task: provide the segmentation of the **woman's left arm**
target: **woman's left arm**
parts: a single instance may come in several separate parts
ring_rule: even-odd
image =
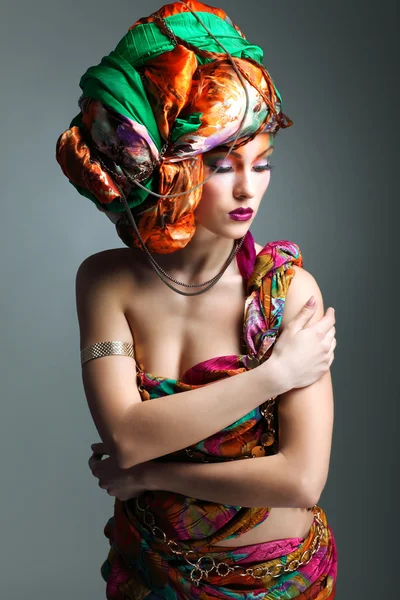
[[[276,455],[221,463],[198,464],[173,462],[165,463],[152,463],[146,474],[148,489],[170,491],[213,502],[250,507],[309,507],[317,503],[326,483],[329,468],[334,416],[332,383],[329,369],[320,379],[306,387],[291,390],[278,396],[279,450]],[[317,283],[311,274],[300,267],[294,266],[295,272],[287,293],[281,325],[282,330],[298,313],[311,295],[316,298],[317,308],[309,325],[321,319],[324,314],[323,298]]]
[[[278,396],[279,450],[275,455],[220,463],[148,462],[124,471],[115,467],[109,458],[106,463],[93,457],[89,461],[93,474],[100,478],[101,487],[112,485],[124,498],[137,496],[145,490],[165,490],[196,498],[229,505],[252,507],[286,507],[307,508],[317,503],[325,485],[329,467],[334,414],[331,376],[329,369],[320,379],[307,387],[294,389]],[[322,295],[314,278],[302,268],[294,266],[295,273],[287,292],[281,326],[281,330],[296,316],[310,296],[314,294],[317,304],[315,313],[308,323],[309,326],[323,317],[324,311]],[[104,444],[96,444],[100,452],[104,452]]]

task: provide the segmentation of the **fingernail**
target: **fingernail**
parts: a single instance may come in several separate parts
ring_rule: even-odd
[[[315,301],[315,300],[314,296],[310,296],[312,297],[308,300],[306,304],[309,306],[310,306],[314,305]]]

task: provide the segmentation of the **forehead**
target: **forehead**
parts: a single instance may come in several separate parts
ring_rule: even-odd
[[[274,145],[274,136],[269,133],[260,133],[256,137],[245,144],[235,149],[230,153],[228,158],[232,156],[236,158],[244,160],[258,156],[261,152],[265,152],[269,147],[269,151],[272,152]],[[225,155],[228,151],[232,143],[228,144],[220,145],[204,153],[204,156],[217,154],[221,154]]]

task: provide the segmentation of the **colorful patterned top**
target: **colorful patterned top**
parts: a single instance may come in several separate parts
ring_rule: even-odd
[[[217,546],[218,541],[237,537],[262,523],[269,515],[269,507],[253,508],[220,504],[165,491],[146,492],[139,497],[123,502],[116,499],[114,515],[106,524],[104,532],[111,546],[108,556],[101,568],[102,576],[107,583],[106,598],[116,600],[141,600],[146,597],[172,600],[189,599],[271,598],[330,599],[334,597],[337,565],[335,541],[323,510],[317,506],[309,508],[317,514],[306,538],[292,538],[248,546],[228,547]],[[214,357],[194,365],[178,380],[146,372],[137,364],[138,385],[143,401],[185,391],[247,370],[269,358],[280,327],[286,294],[295,271],[292,265],[304,266],[298,245],[282,240],[267,243],[257,255],[250,230],[237,257],[237,262],[247,287],[243,325],[243,354]],[[259,406],[248,414],[222,430],[192,446],[156,459],[204,462],[242,459],[252,457],[252,448],[262,449],[255,456],[276,453],[279,445],[277,434],[273,443],[261,444],[266,431],[266,422]],[[302,555],[304,560],[319,540],[319,546],[307,564],[273,577],[267,569],[294,560],[294,568]],[[278,435],[277,412],[275,405],[272,415],[272,426]],[[193,552],[188,561],[174,551],[183,550]],[[259,570],[254,576],[245,571],[249,564]],[[223,566],[215,566],[223,560]]]

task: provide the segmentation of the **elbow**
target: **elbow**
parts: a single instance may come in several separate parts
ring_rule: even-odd
[[[115,444],[116,449],[115,454],[115,459],[118,467],[123,470],[131,468],[142,462],[137,456],[133,453],[132,448],[127,449],[126,446],[119,442]]]
[[[323,487],[316,485],[314,481],[310,479],[309,475],[303,475],[298,479],[297,484],[297,502],[296,506],[299,508],[308,508],[313,506],[319,502],[320,497],[322,493]]]
[[[123,470],[129,469],[137,465],[140,461],[135,460],[132,456],[128,456],[124,454],[118,449],[115,455],[116,462],[118,467]]]
[[[311,469],[305,465],[293,460],[289,459],[284,453],[280,452],[286,463],[286,474],[285,478],[289,486],[290,505],[294,508],[309,508],[317,504],[321,495],[323,487],[316,482],[316,478],[311,476],[310,473]]]
[[[141,462],[140,458],[137,455],[135,447],[136,445],[132,444],[132,437],[128,441],[125,436],[118,435],[114,441],[115,453],[114,455],[117,466],[121,469],[128,469],[135,466]]]
[[[115,459],[117,466],[121,469],[128,469],[135,466],[143,461],[136,450],[142,446],[141,442],[137,442],[138,435],[137,431],[127,431],[126,424],[127,420],[125,414],[116,429],[114,438],[115,454]],[[143,454],[141,451],[140,455]]]

